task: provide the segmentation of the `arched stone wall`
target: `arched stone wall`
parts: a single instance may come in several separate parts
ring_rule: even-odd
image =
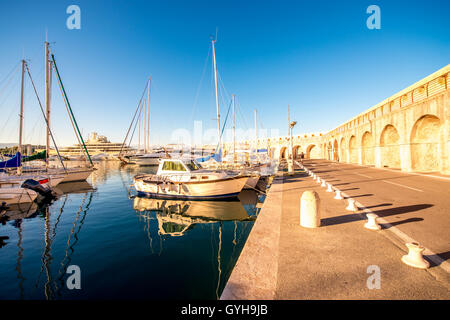
[[[342,162],[348,162],[347,155],[347,149],[345,143],[345,139],[343,136],[340,140],[339,150],[340,160]]]
[[[371,133],[367,131],[363,134],[361,142],[362,152],[362,164],[365,165],[374,165],[375,163],[375,147],[374,140]]]
[[[333,143],[333,148],[332,146],[333,155],[332,153],[333,159],[332,157],[333,161],[339,161],[339,149],[337,140],[335,139]]]
[[[413,171],[422,171],[426,172],[435,171],[439,171],[439,147],[440,129],[441,123],[438,117],[431,115],[424,115],[415,122],[411,134],[411,163]]]
[[[358,163],[358,150],[357,146],[356,137],[355,136],[351,136],[351,137],[349,140],[349,149],[350,157],[349,162],[352,163]]]
[[[305,157],[307,159],[317,159],[321,158],[320,151],[320,147],[314,144],[307,146]]]
[[[280,151],[279,159],[282,160],[288,159],[287,158],[287,146],[286,148],[285,146],[281,148]]]
[[[384,128],[381,134],[380,139],[381,166],[383,167],[396,168],[401,168],[400,151],[400,147],[399,140],[400,142],[400,137],[396,128],[392,125],[388,124]]]

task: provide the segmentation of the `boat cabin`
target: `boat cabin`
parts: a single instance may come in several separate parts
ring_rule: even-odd
[[[178,159],[160,159],[158,168],[157,175],[171,175],[175,174],[178,175],[182,174],[189,175],[193,171],[200,170],[201,166],[193,159],[184,159],[186,160]]]

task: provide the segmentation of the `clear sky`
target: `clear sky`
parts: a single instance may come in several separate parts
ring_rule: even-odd
[[[12,1],[0,0],[0,142],[17,142],[20,78],[19,62],[23,57],[27,58],[42,101],[44,96],[44,44],[46,31],[76,117],[85,137],[89,132],[96,131],[116,142],[122,141],[149,75],[152,79],[151,92],[151,143],[170,143],[173,132],[181,127],[192,131],[195,119],[203,122],[203,129],[216,128],[214,91],[212,77],[210,36],[218,32],[216,52],[219,73],[223,86],[220,109],[223,120],[227,112],[231,94],[236,94],[238,128],[246,129],[253,126],[253,108],[258,110],[260,128],[279,129],[280,134],[287,134],[287,104],[291,106],[291,118],[299,122],[293,133],[328,131],[386,98],[450,63],[450,1],[374,1],[279,1],[244,0],[208,1],[102,1],[98,0]],[[25,143],[45,143],[44,123],[29,81],[26,85],[25,116]],[[53,88],[52,124],[59,145],[70,145],[76,143],[55,78]],[[73,3],[81,8],[81,30],[68,30],[66,8]],[[369,30],[366,25],[368,5],[377,4],[381,10],[381,30]]]

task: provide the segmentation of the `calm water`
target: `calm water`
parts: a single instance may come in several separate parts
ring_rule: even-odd
[[[0,242],[0,299],[135,299],[139,298],[160,299],[218,299],[243,247],[257,215],[256,202],[264,200],[254,192],[244,192],[240,197],[240,201],[224,202],[193,202],[167,201],[128,197],[135,191],[130,186],[134,175],[140,172],[151,172],[151,168],[143,170],[130,166],[121,167],[118,162],[102,162],[87,182],[60,185],[61,196],[49,205],[33,206],[28,210],[8,212],[11,218],[0,225],[0,237],[10,237]],[[69,265],[78,265],[81,270],[81,290],[68,290],[65,282],[69,276],[66,272]]]

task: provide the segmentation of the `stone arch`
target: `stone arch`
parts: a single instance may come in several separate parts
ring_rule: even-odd
[[[300,159],[300,154],[302,151],[302,149],[300,145],[295,145],[293,148],[293,158],[296,159]]]
[[[283,146],[285,147],[281,147],[280,152],[279,159],[282,160],[286,160],[287,158],[287,147]]]
[[[312,144],[307,147],[305,157],[307,159],[319,159],[320,157],[320,148],[314,144]]]
[[[384,167],[397,168],[401,168],[400,153],[400,138],[397,129],[393,125],[389,124],[384,127],[380,137],[381,159],[381,165]]]
[[[346,151],[347,151],[345,143],[345,139],[343,136],[340,140],[339,149],[340,161],[348,162],[347,155]]]
[[[331,141],[327,141],[329,142],[326,145],[326,150],[327,160],[332,160],[332,145]]]
[[[349,140],[349,147],[350,157],[349,162],[352,163],[358,163],[358,152],[356,138],[355,136],[351,136],[351,137]]]
[[[375,147],[374,140],[371,133],[367,131],[363,134],[361,142],[362,152],[362,164],[365,165],[374,165],[375,163]]]
[[[413,170],[418,171],[430,172],[431,171],[439,171],[439,145],[441,121],[438,117],[431,115],[424,115],[416,121],[411,132],[411,165]]]
[[[333,143],[332,150],[332,160],[335,161],[339,161],[339,153],[338,142],[335,138]]]

